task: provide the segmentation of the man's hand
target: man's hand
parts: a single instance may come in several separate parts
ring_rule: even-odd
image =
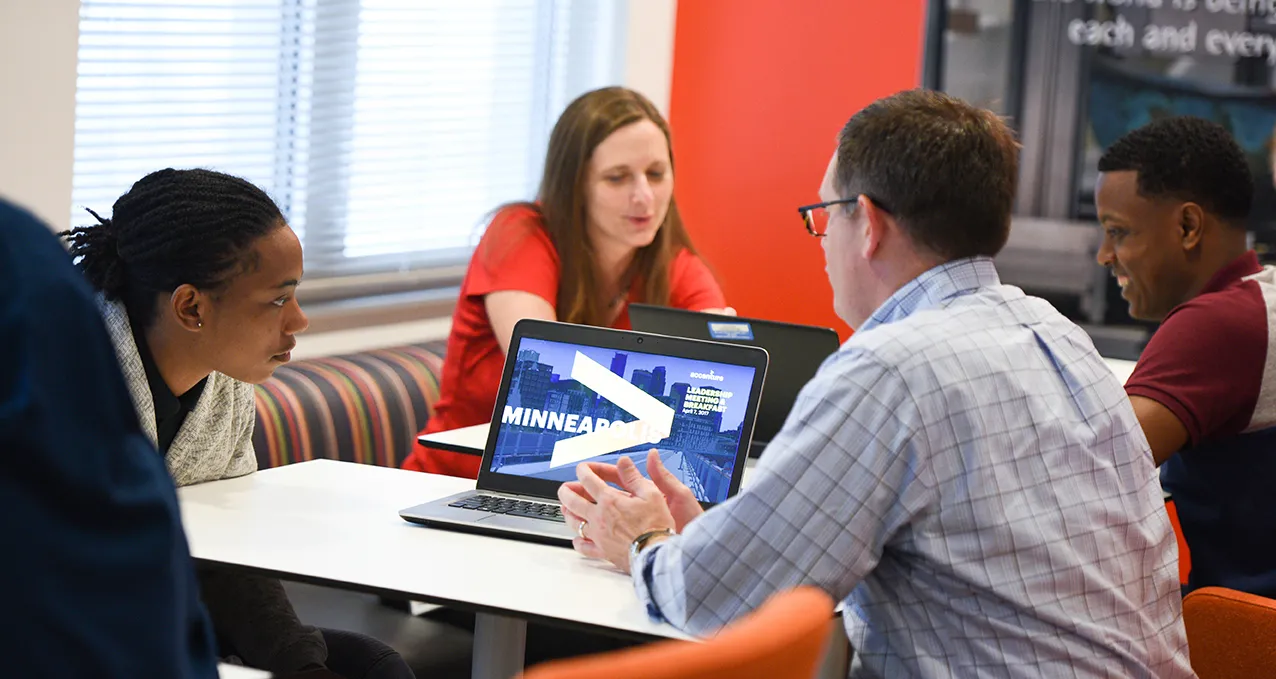
[[[573,547],[583,555],[607,560],[627,574],[629,567],[628,549],[636,537],[649,531],[668,528],[673,530],[677,525],[664,495],[654,482],[643,477],[632,460],[623,456],[615,466],[599,463],[583,463],[577,466],[577,482],[562,483],[558,492],[567,526],[579,535],[573,539]],[[608,486],[608,481],[619,485],[624,491]]]
[[[664,466],[657,450],[653,449],[649,453],[647,461],[647,471],[651,479],[664,496],[675,523],[676,532],[681,533],[687,524],[705,512],[692,491]]]

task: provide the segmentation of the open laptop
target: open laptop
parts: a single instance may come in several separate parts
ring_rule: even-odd
[[[663,464],[686,483],[706,507],[723,501],[738,491],[768,364],[767,352],[759,348],[528,319],[517,323],[509,349],[475,489],[399,511],[404,520],[433,527],[569,546],[573,533],[564,523],[556,495],[560,483],[575,479],[575,466],[586,461],[614,463],[623,455],[631,456],[645,475],[645,458],[652,447],[661,451]]]
[[[769,367],[764,395],[760,405],[750,455],[758,457],[782,427],[802,387],[809,382],[825,359],[839,348],[840,341],[836,332],[828,328],[689,311],[680,309],[633,303],[628,306],[632,327],[637,331],[763,347],[769,353]]]

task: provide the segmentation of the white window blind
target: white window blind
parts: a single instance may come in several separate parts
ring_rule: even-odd
[[[548,134],[562,107],[581,92],[617,81],[624,43],[618,0],[82,0],[72,224],[86,224],[85,206],[104,214],[137,178],[162,167],[207,167],[245,177],[272,194],[304,241],[308,277],[419,269],[463,261],[481,234],[485,216],[500,203],[534,196]]]

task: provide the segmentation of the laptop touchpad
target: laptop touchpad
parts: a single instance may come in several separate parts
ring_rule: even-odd
[[[495,514],[483,520],[484,525],[505,527],[523,530],[529,530],[571,536],[563,524],[548,520]]]

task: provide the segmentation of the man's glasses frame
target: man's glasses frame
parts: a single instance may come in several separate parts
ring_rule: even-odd
[[[871,200],[876,207],[889,215],[891,211],[879,201],[865,194],[861,194],[847,199],[840,199],[803,206],[796,208],[803,220],[807,232],[812,236],[819,238],[825,237],[828,233],[819,231],[816,227],[815,212],[822,209],[826,211],[828,207],[841,204],[850,204],[857,203],[861,195]]]

